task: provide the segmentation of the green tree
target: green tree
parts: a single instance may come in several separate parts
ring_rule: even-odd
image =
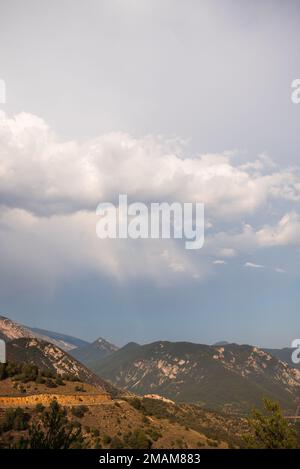
[[[250,434],[246,435],[244,439],[248,448],[285,449],[292,449],[298,447],[297,435],[295,431],[284,417],[281,410],[279,403],[264,398],[264,413],[262,413],[256,409],[253,410],[251,416],[248,420],[250,428]]]
[[[67,417],[66,410],[59,405],[54,399],[50,405],[49,410],[45,410],[37,421],[32,423],[29,429],[29,437],[27,441],[27,447],[34,449],[67,449],[71,447],[82,447],[83,441],[81,426],[79,423],[70,422]]]

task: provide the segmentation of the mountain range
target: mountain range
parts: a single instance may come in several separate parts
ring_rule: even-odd
[[[190,402],[200,404],[207,407],[227,411],[242,411],[259,405],[263,397],[270,397],[280,401],[285,408],[295,408],[295,402],[300,398],[300,371],[292,368],[286,363],[266,352],[253,346],[232,344],[220,346],[212,346],[196,344],[185,342],[172,342],[161,341],[141,346],[135,343],[131,343],[106,357],[91,369],[100,376],[121,388],[140,395],[151,393],[156,393],[178,402]]]
[[[300,373],[288,360],[290,356],[286,350],[264,350],[253,346],[233,344],[222,342],[212,345],[197,344],[186,342],[175,342],[159,341],[144,345],[129,343],[121,349],[102,338],[90,343],[65,334],[24,326],[4,317],[0,316],[0,335],[7,343],[7,356],[10,361],[27,362],[62,375],[66,374],[98,387],[116,396],[120,391],[137,395],[158,395],[179,403],[192,403],[208,408],[237,413],[247,411],[253,406],[259,406],[264,396],[278,400],[285,409],[294,409],[300,397]]]

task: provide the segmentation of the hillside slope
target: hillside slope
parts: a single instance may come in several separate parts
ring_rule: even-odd
[[[52,344],[36,338],[18,338],[7,343],[7,359],[9,362],[24,363],[29,363],[35,365],[42,370],[53,372],[59,375],[67,375],[73,378],[95,386],[100,390],[111,393],[114,391],[113,387],[65,352]]]
[[[244,411],[254,406],[259,406],[263,397],[268,396],[280,401],[285,408],[294,409],[296,402],[300,395],[300,374],[299,370],[292,369],[286,364],[267,353],[253,346],[231,344],[224,346],[211,346],[180,342],[176,343],[166,342],[157,342],[141,346],[137,344],[131,343],[100,361],[93,371],[120,387],[140,395],[155,393],[179,402],[190,402],[202,404],[208,407],[230,411]]]
[[[64,406],[70,420],[75,421],[82,427],[85,445],[90,448],[189,448],[200,448],[238,446],[242,443],[241,435],[247,428],[243,419],[206,411],[195,405],[178,405],[158,399],[142,398],[112,399],[106,394],[101,393],[98,389],[90,385],[65,380],[58,383],[54,389],[46,382],[41,384],[40,380],[28,381],[29,369],[22,380],[18,370],[14,370],[17,374],[13,375],[11,366],[9,378],[0,374],[0,448],[8,448],[21,437],[26,438],[27,434],[27,425],[23,425],[22,429],[14,428],[12,420],[13,414],[12,410],[18,407],[18,428],[22,414],[24,423],[38,418],[41,412],[55,399],[60,405]],[[52,374],[52,381],[56,381],[56,375]],[[7,424],[7,415],[11,416]],[[82,394],[78,393],[79,386]],[[19,412],[21,407],[24,413]]]
[[[289,366],[300,370],[300,363],[297,364],[292,362],[292,353],[293,353],[295,349],[289,348],[284,348],[282,349],[262,349],[264,350],[268,353],[280,360],[286,362]]]

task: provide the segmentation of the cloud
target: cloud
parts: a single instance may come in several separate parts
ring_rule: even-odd
[[[228,258],[236,256],[237,253],[235,249],[233,248],[223,247],[217,250],[217,255],[219,255],[221,257]]]
[[[203,261],[200,265],[195,258],[173,240],[129,240],[109,239],[99,240],[95,230],[97,219],[96,214],[88,211],[83,211],[70,214],[61,214],[48,217],[37,216],[22,209],[5,209],[0,212],[0,254],[1,258],[0,271],[0,291],[4,290],[17,292],[25,286],[33,291],[37,288],[51,294],[63,281],[72,279],[73,275],[92,273],[112,278],[119,283],[130,281],[143,278],[160,285],[168,285],[172,282],[176,282],[179,274],[199,280],[206,278],[210,270]]]
[[[298,246],[300,245],[300,215],[295,212],[289,212],[282,217],[279,221],[277,225],[266,225],[261,229],[257,231],[258,242],[260,246],[285,246],[289,245]]]
[[[0,121],[0,241],[1,269],[21,284],[29,281],[46,284],[50,290],[63,279],[83,271],[91,271],[112,276],[119,280],[144,277],[160,282],[171,282],[182,276],[201,281],[213,273],[214,266],[226,263],[226,259],[245,253],[252,254],[257,250],[282,246],[300,246],[300,216],[297,211],[300,200],[300,179],[297,168],[280,169],[265,155],[261,155],[253,162],[239,164],[235,155],[229,152],[190,156],[183,142],[178,139],[169,140],[154,136],[134,137],[126,133],[117,132],[105,134],[82,142],[62,142],[42,119],[23,112],[13,118],[5,118]],[[206,236],[204,248],[194,254],[185,250],[183,242],[171,240],[98,240],[94,229],[98,220],[95,211],[99,201],[116,202],[119,193],[128,194],[129,200],[149,202],[158,201],[204,202],[206,218]],[[259,264],[247,262],[245,267],[262,268]]]
[[[253,252],[259,249],[275,247],[296,247],[300,246],[300,214],[294,211],[281,216],[278,221],[272,224],[266,224],[261,227],[256,228],[247,223],[243,223],[242,226],[235,225],[233,230],[231,226],[228,231],[222,231],[214,232],[206,241],[206,248],[211,252],[217,252],[220,257],[232,257],[242,252]],[[234,248],[224,247],[229,245],[234,246]]]
[[[254,268],[262,269],[266,267],[263,265],[258,264],[250,262],[246,262],[244,265],[245,267]]]
[[[274,269],[277,273],[286,273],[286,270],[278,267]]]
[[[210,219],[237,218],[252,213],[263,207],[267,200],[280,199],[300,201],[300,178],[294,170],[275,170],[268,159],[260,157],[258,171],[253,173],[250,166],[234,164],[232,153],[196,155],[192,157],[184,155],[185,148],[180,140],[166,140],[152,136],[135,138],[126,133],[116,132],[102,135],[82,143],[74,141],[61,142],[42,119],[27,113],[21,113],[12,118],[4,118],[0,123],[0,195],[2,204],[14,208],[21,208],[43,216],[61,213],[72,213],[82,210],[94,211],[96,205],[101,201],[111,201],[120,193],[125,193],[139,200],[167,200],[198,201],[205,202]]]

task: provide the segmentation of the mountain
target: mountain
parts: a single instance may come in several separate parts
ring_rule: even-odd
[[[112,353],[118,350],[118,347],[114,345],[102,338],[98,338],[97,340],[90,344],[85,345],[74,349],[69,352],[72,356],[82,363],[88,367],[92,367],[100,360]]]
[[[68,335],[61,334],[40,329],[31,328],[20,324],[4,316],[0,316],[0,338],[6,341],[19,338],[33,338],[35,337],[48,342],[52,343],[57,346],[66,351],[69,351],[73,349],[78,346],[82,346],[87,344],[87,342],[81,340]]]
[[[62,348],[66,350],[72,350],[78,347],[82,347],[87,345],[90,343],[86,341],[69,335],[68,335],[56,332],[46,330],[37,328],[29,328],[32,332],[37,334],[41,336],[47,337],[49,339],[53,339],[57,342],[60,343],[60,348]]]
[[[53,344],[37,338],[23,338],[14,339],[6,343],[7,359],[8,362],[27,363],[33,364],[42,370],[51,372],[62,376],[67,375],[70,377],[92,385],[103,391],[108,392],[112,392],[112,386],[107,383],[72,357],[67,353]]]
[[[271,397],[280,401],[285,408],[294,409],[297,401],[300,396],[300,370],[292,369],[286,364],[264,351],[249,345],[230,344],[223,346],[212,346],[181,342],[173,343],[164,341],[160,341],[143,346],[131,343],[101,360],[92,370],[119,387],[140,395],[149,394],[157,394],[178,402],[198,403],[207,407],[227,411],[245,411],[254,406],[259,406],[263,397]]]
[[[11,320],[10,319],[3,316],[0,316],[0,338],[6,341],[8,341],[14,339],[27,337],[27,338],[35,336],[33,332],[29,329]]]
[[[265,351],[280,360],[287,363],[289,366],[300,370],[300,362],[299,364],[295,364],[292,360],[292,353],[293,353],[295,349],[291,348],[284,348],[282,349],[262,349]]]
[[[212,345],[215,346],[222,346],[227,345],[230,343],[226,341],[218,341],[220,342],[216,342]]]

